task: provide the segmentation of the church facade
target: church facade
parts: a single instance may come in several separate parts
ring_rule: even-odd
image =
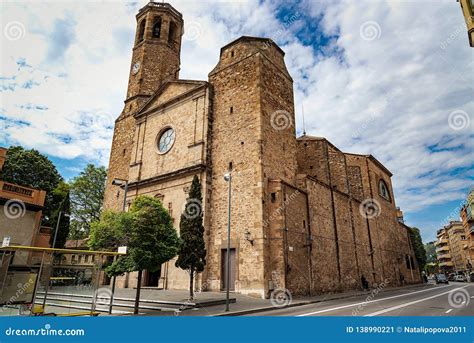
[[[223,177],[228,171],[232,174],[231,245],[230,290],[266,298],[275,289],[287,289],[294,295],[312,294],[360,289],[364,279],[371,285],[396,285],[420,282],[420,276],[407,228],[400,222],[391,184],[391,173],[372,156],[344,153],[324,138],[308,136],[296,137],[294,112],[293,81],[285,65],[283,50],[270,39],[243,36],[221,48],[219,62],[209,74],[207,81],[179,79],[181,40],[183,33],[183,16],[169,4],[150,2],[139,11],[127,94],[123,111],[116,121],[112,145],[104,203],[104,208],[121,210],[125,189],[115,186],[112,180],[127,180],[126,205],[139,195],[158,197],[173,217],[177,231],[193,176],[197,175],[201,181],[203,201],[195,204],[195,211],[203,213],[207,254],[207,264],[204,272],[198,275],[195,289],[217,291],[225,289],[229,183]],[[176,268],[172,259],[156,273],[146,272],[142,285],[169,289],[187,289],[189,281],[187,272]],[[118,287],[136,287],[136,277],[133,273],[118,279]]]

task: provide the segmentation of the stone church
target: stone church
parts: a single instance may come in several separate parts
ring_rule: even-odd
[[[158,197],[173,217],[177,231],[192,179],[196,175],[201,179],[203,202],[195,206],[203,213],[207,254],[206,270],[197,277],[196,290],[225,290],[228,207],[228,184],[223,176],[230,171],[232,176],[231,190],[230,289],[237,292],[267,298],[274,289],[288,289],[293,295],[314,294],[361,288],[365,279],[371,285],[397,285],[420,282],[420,276],[407,228],[401,221],[394,199],[390,172],[374,156],[344,153],[324,138],[304,135],[296,138],[294,111],[293,80],[285,65],[283,50],[271,39],[242,36],[221,48],[219,62],[209,74],[207,81],[179,79],[183,23],[182,15],[168,3],[149,2],[136,15],[137,27],[124,108],[115,124],[104,204],[105,208],[121,210],[126,187],[112,184],[113,179],[127,180],[126,205],[139,195]],[[185,290],[189,284],[187,272],[176,268],[172,259],[157,272],[145,272],[143,286]],[[137,277],[132,273],[118,279],[118,287],[135,287]]]

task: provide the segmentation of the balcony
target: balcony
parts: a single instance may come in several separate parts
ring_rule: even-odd
[[[438,241],[436,241],[434,245],[437,246],[443,244],[447,244],[448,242],[448,240],[446,239],[438,239]]]
[[[46,193],[45,191],[29,188],[6,182],[0,180],[0,198],[7,199],[7,200],[12,199],[22,201],[26,204],[35,206],[42,207],[44,204]]]
[[[445,245],[446,246],[442,246],[436,249],[436,253],[443,252],[449,252],[449,246]]]
[[[446,259],[450,259],[452,258],[451,254],[447,253],[449,254],[442,254],[437,256],[437,259],[440,260]]]
[[[440,263],[439,262],[439,266],[442,267],[450,267],[454,266],[454,265],[452,261],[448,261]]]

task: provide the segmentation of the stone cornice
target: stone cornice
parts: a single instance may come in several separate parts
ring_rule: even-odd
[[[182,177],[188,174],[192,174],[197,172],[201,172],[209,167],[203,164],[202,164],[199,164],[184,168],[168,173],[163,174],[150,178],[142,180],[130,182],[128,186],[130,188],[134,188],[152,184],[177,178]]]

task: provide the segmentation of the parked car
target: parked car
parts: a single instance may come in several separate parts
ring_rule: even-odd
[[[450,281],[454,281],[455,279],[456,274],[454,273],[450,273],[447,278],[449,282]]]
[[[443,274],[436,274],[435,276],[435,280],[436,284],[442,283],[449,284],[449,282],[445,275]]]
[[[470,282],[474,282],[474,272],[471,272],[469,275],[469,280]]]
[[[456,275],[454,280],[458,282],[466,282],[467,280],[465,276],[461,274],[457,274],[459,275]]]

